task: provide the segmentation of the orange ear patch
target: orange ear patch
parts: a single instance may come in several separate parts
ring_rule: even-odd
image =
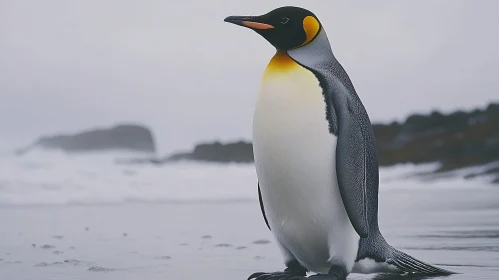
[[[307,16],[303,21],[303,27],[306,34],[306,39],[304,43],[300,46],[307,44],[313,40],[319,31],[320,29],[320,25],[318,21],[312,16]]]
[[[244,21],[242,22],[244,26],[254,29],[262,30],[266,29],[270,29],[275,28],[274,26],[267,24],[255,22],[249,21]]]

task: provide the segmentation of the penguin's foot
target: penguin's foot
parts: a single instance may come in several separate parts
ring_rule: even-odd
[[[328,274],[317,274],[310,276],[307,278],[303,277],[299,278],[292,278],[289,280],[302,280],[306,279],[321,280],[346,280],[347,274],[348,274],[346,270],[343,266],[334,266],[329,270]]]
[[[286,263],[287,268],[281,272],[275,272],[271,273],[261,272],[254,273],[248,277],[248,280],[254,279],[257,280],[289,280],[292,278],[298,278],[306,276],[307,269],[300,264],[297,260],[292,260]]]
[[[260,272],[254,273],[248,277],[248,280],[254,279],[255,280],[281,280],[300,279],[303,277],[305,279],[304,275],[300,274],[295,271],[284,271],[280,272],[276,272],[270,273]]]
[[[329,274],[316,274],[308,277],[307,279],[314,280],[346,280],[346,277],[344,277],[342,278],[335,275]],[[294,279],[294,278],[291,280],[300,280],[298,279]]]

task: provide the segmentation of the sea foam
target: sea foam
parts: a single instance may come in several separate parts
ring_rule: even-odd
[[[35,151],[22,156],[10,155],[0,157],[0,205],[48,205],[153,202],[183,203],[204,201],[211,202],[250,200],[257,200],[257,179],[254,164],[220,164],[189,162],[183,162],[160,165],[121,165],[116,163],[116,158],[125,158],[132,155],[122,154],[69,155],[64,153]],[[421,172],[427,172],[438,168],[438,164],[415,165],[408,164],[380,169],[380,191],[388,191],[392,189],[417,188],[430,190],[436,188],[478,187],[487,183],[477,180],[464,180],[460,176],[438,180],[427,181],[411,175]]]

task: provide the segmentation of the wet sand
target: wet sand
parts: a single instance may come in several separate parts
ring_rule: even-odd
[[[238,279],[243,280],[254,271],[275,271],[283,268],[281,256],[262,218],[257,200],[247,201],[193,202],[185,203],[130,203],[126,204],[23,207],[0,207],[0,279],[12,280],[35,279],[145,279],[149,280],[162,279]],[[450,186],[446,189],[394,189],[382,191],[380,195],[380,224],[383,233],[390,244],[420,259],[460,273],[452,276],[432,279],[499,279],[499,188],[485,187],[474,189],[454,189]],[[402,278],[386,275],[367,275],[351,274],[348,279],[427,279],[423,277]]]

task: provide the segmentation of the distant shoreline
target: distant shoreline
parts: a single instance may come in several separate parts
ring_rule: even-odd
[[[472,110],[467,112],[461,111],[445,114],[435,111],[427,115],[415,114],[411,115],[403,122],[394,122],[387,124],[372,124],[376,140],[379,165],[384,167],[408,163],[415,164],[440,163],[440,167],[432,173],[436,176],[442,176],[452,171],[468,167],[479,166],[499,162],[499,103],[490,103],[486,108]],[[31,145],[18,151],[20,155],[28,152],[35,147],[60,150],[70,153],[104,152],[113,150],[134,151],[144,153],[144,157],[118,161],[119,164],[148,164],[159,165],[187,160],[191,161],[221,163],[250,163],[254,162],[252,142],[243,140],[226,143],[218,141],[198,143],[191,151],[176,152],[162,157],[157,157],[155,141],[151,130],[141,125],[120,124],[110,128],[88,130],[77,134],[69,135],[42,136]],[[473,178],[483,176],[495,176],[492,182],[499,183],[499,167],[493,164],[481,172],[465,174],[464,178]]]

